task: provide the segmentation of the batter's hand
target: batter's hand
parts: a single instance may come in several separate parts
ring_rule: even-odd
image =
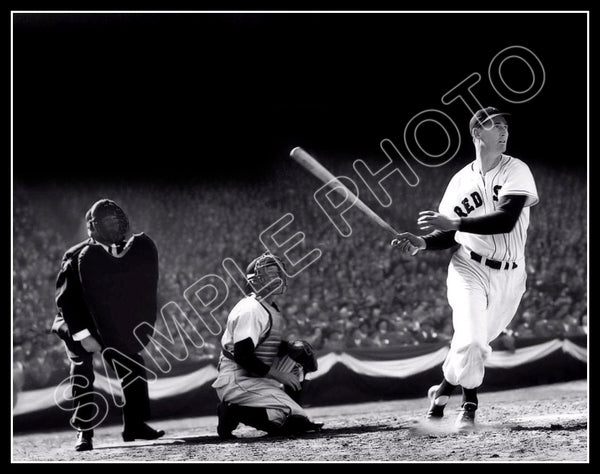
[[[84,349],[88,352],[92,353],[101,351],[101,346],[93,336],[88,336],[86,337],[80,341]]]
[[[399,247],[401,251],[409,253],[413,256],[417,254],[419,250],[422,250],[426,248],[426,244],[423,238],[415,235],[409,232],[398,234],[398,235],[391,243],[392,247]]]
[[[421,230],[438,230],[443,231],[458,230],[460,222],[460,218],[456,218],[448,217],[442,214],[432,211],[422,211],[417,222]]]
[[[301,388],[300,382],[297,376],[291,373],[281,371],[271,366],[267,375],[268,376],[276,380],[284,385],[289,387],[295,391],[299,391]]]

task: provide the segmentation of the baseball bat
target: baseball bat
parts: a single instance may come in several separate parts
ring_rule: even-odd
[[[339,186],[333,189],[337,189],[342,188],[355,200],[355,204],[364,214],[381,227],[395,236],[400,233],[378,215],[345,186],[339,179],[334,176],[312,156],[300,147],[296,147],[290,152],[290,156],[298,163],[324,183],[330,183],[334,182]]]

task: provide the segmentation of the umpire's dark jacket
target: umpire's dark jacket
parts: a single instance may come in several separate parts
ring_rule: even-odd
[[[74,246],[65,252],[57,278],[56,285],[56,302],[58,309],[52,328],[52,332],[56,333],[61,339],[65,340],[86,329],[102,345],[102,339],[97,330],[92,316],[85,301],[79,275],[79,254],[94,241],[90,238]]]
[[[90,238],[69,249],[64,255],[56,286],[56,302],[58,311],[51,330],[64,340],[71,339],[80,332],[86,330],[98,341],[103,348],[110,347],[127,354],[133,354],[141,351],[152,333],[157,311],[158,256],[155,244],[147,235],[140,233],[133,236],[118,256],[113,256],[100,244]]]

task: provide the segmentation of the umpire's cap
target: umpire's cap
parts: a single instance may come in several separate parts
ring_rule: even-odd
[[[112,200],[104,198],[96,201],[86,213],[85,218],[87,222],[97,221],[107,216],[120,215],[125,213],[120,206],[119,206]]]

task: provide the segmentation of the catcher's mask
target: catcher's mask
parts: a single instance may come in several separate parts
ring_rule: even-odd
[[[104,244],[109,245],[119,243],[123,241],[129,229],[129,222],[127,217],[123,210],[113,201],[109,199],[101,199],[95,203],[87,212],[85,216],[89,235],[95,240]]]
[[[283,294],[287,288],[287,282],[285,274],[285,266],[282,260],[278,257],[267,252],[262,255],[254,259],[248,266],[246,272],[246,278],[252,291],[263,296],[275,294]]]

